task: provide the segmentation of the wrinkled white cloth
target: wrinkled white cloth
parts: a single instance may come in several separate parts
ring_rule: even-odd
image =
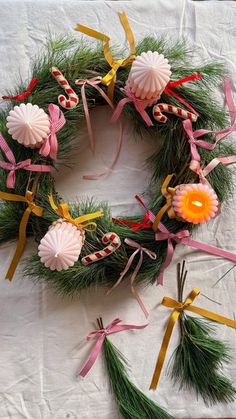
[[[142,312],[133,298],[127,281],[109,297],[104,297],[104,290],[93,290],[81,293],[78,299],[62,298],[42,284],[34,285],[30,279],[24,279],[19,268],[12,283],[5,281],[4,276],[15,249],[15,243],[3,245],[0,249],[0,419],[118,419],[117,409],[108,383],[106,369],[100,356],[87,378],[79,380],[75,378],[75,372],[84,362],[91,348],[91,344],[81,344],[85,336],[93,329],[96,317],[102,315],[106,324],[119,315],[125,322],[140,324],[145,322]],[[196,64],[210,60],[221,60],[225,62],[228,74],[232,77],[235,92],[236,42],[236,3],[229,1],[152,0],[140,1],[19,0],[0,0],[0,96],[4,95],[9,88],[13,87],[20,74],[23,80],[31,78],[30,68],[36,54],[45,46],[47,33],[73,35],[80,41],[82,35],[74,31],[75,23],[82,23],[109,35],[113,45],[125,46],[125,36],[117,15],[118,11],[125,10],[137,41],[147,35],[166,35],[176,39],[186,38],[190,48],[197,49],[192,59]],[[233,265],[229,262],[180,245],[176,249],[173,261],[165,276],[164,287],[148,287],[140,292],[145,304],[151,311],[149,327],[141,331],[123,332],[114,335],[110,338],[129,361],[131,378],[139,388],[165,408],[176,418],[236,418],[236,403],[206,407],[201,399],[197,400],[195,394],[188,391],[178,391],[166,373],[168,361],[178,341],[178,327],[174,330],[157,392],[149,392],[148,389],[170,310],[159,305],[163,295],[176,298],[176,262],[186,259],[189,272],[186,293],[197,286],[204,294],[222,304],[218,305],[201,296],[197,300],[196,304],[234,318],[236,290],[234,269],[214,287],[215,282]],[[115,146],[117,127],[110,123],[110,113],[100,109],[91,113],[96,139],[96,152],[94,158],[89,149],[85,124],[79,129],[80,147],[70,158],[70,163],[74,163],[73,169],[61,169],[56,178],[57,188],[67,200],[73,200],[76,196],[93,195],[99,200],[108,200],[115,215],[141,213],[134,200],[134,195],[145,190],[150,174],[144,162],[154,149],[154,140],[134,138],[131,126],[126,122],[122,153],[113,173],[107,179],[93,182],[83,180],[82,175],[97,172],[109,166]],[[235,252],[235,196],[222,206],[222,213],[211,222],[197,229],[194,235],[197,239]],[[232,349],[232,361],[229,366],[224,366],[224,372],[236,383],[236,330],[217,324],[216,336],[226,341]],[[25,256],[29,256],[37,248],[29,239]],[[223,102],[222,89],[219,85],[218,99]]]

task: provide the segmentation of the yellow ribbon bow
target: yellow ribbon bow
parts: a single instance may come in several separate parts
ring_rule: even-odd
[[[236,328],[236,321],[218,314],[193,305],[191,304],[194,300],[201,292],[196,288],[194,288],[183,303],[176,301],[173,299],[168,297],[164,297],[162,303],[166,307],[174,309],[169,320],[158,357],[150,386],[150,389],[155,390],[157,387],[163,365],[170,340],[174,326],[181,313],[185,310],[187,310],[198,314],[213,321],[224,324],[231,327]]]
[[[111,101],[113,101],[114,89],[117,76],[117,70],[120,68],[132,63],[135,58],[136,51],[134,37],[132,31],[125,13],[120,11],[119,16],[120,20],[126,34],[127,39],[129,43],[130,49],[131,54],[125,59],[114,60],[113,56],[111,52],[109,43],[111,38],[99,32],[87,27],[77,23],[75,30],[102,41],[103,43],[103,52],[106,60],[112,69],[103,77],[102,82],[104,85],[108,86],[108,95]]]
[[[81,224],[83,223],[90,220],[103,216],[103,212],[99,211],[93,213],[82,215],[76,218],[72,218],[69,212],[69,208],[67,203],[61,203],[57,205],[55,203],[51,194],[49,197],[49,202],[52,208],[56,213],[60,217],[79,228],[80,229],[86,229],[88,230],[87,226],[91,226],[90,231],[94,229],[96,229],[97,225],[95,222],[89,222],[85,224]]]
[[[167,212],[170,218],[174,218],[175,216],[174,210],[172,208],[172,199],[175,192],[176,188],[174,188],[168,187],[169,184],[174,175],[175,174],[171,174],[166,177],[162,185],[161,190],[162,195],[166,198],[166,203],[159,211],[156,216],[152,226],[153,230],[156,232],[158,228],[158,225],[165,212]]]
[[[0,199],[17,202],[23,202],[28,205],[24,213],[20,223],[19,230],[19,238],[16,250],[13,258],[9,268],[6,275],[6,279],[11,281],[15,272],[17,266],[21,257],[25,247],[26,237],[26,230],[29,218],[31,213],[33,213],[37,216],[41,217],[43,213],[43,209],[35,204],[33,200],[34,200],[34,194],[30,191],[26,191],[25,196],[2,192],[0,192]]]

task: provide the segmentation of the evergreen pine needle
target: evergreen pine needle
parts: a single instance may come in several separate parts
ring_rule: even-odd
[[[205,319],[200,319],[187,315],[183,311],[178,318],[180,327],[181,337],[180,342],[173,355],[172,360],[171,376],[174,381],[179,383],[180,387],[195,391],[197,396],[201,396],[207,405],[219,402],[225,403],[234,401],[236,396],[236,389],[228,378],[223,375],[222,371],[223,363],[228,363],[230,360],[229,348],[225,343],[214,338],[210,334],[214,332],[214,325]],[[183,292],[187,274],[185,267],[185,262],[182,263],[182,269],[180,263],[177,266],[178,302],[183,302]]]
[[[110,382],[121,417],[125,419],[173,419],[169,414],[141,392],[128,378],[125,368],[126,362],[123,356],[106,336],[104,343],[103,349]]]
[[[181,341],[174,354],[173,368],[171,373],[171,377],[180,384],[180,387],[194,390],[197,394],[201,396],[206,404],[213,404],[219,402],[232,402],[235,398],[236,394],[236,390],[228,378],[221,373],[222,364],[230,360],[229,349],[225,343],[211,337],[209,333],[213,329],[204,320],[200,320],[187,315],[182,318],[184,332]]]

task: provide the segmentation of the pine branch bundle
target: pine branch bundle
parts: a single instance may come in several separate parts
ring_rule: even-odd
[[[207,320],[198,319],[188,315],[183,311],[179,318],[180,329],[181,333],[181,340],[174,354],[171,375],[172,379],[180,384],[180,388],[185,388],[194,390],[197,394],[201,396],[206,404],[213,404],[219,402],[232,402],[236,396],[236,390],[229,379],[221,372],[223,364],[230,361],[229,349],[226,344],[211,336],[211,334],[214,330]],[[180,273],[180,264],[178,264],[178,287],[179,301],[183,302],[183,291],[187,273],[184,269],[184,263]]]
[[[173,419],[165,410],[160,407],[140,391],[128,378],[125,368],[126,362],[123,356],[106,336],[103,346],[103,350],[110,383],[114,393],[120,416],[125,419]],[[103,328],[100,318],[98,321],[100,328]]]

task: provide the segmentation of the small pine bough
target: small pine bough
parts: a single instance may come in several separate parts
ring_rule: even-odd
[[[232,402],[236,396],[236,390],[232,383],[222,372],[223,365],[230,362],[230,352],[228,346],[223,342],[213,337],[214,327],[206,319],[226,325],[230,327],[236,328],[236,321],[218,314],[199,307],[192,304],[194,300],[200,293],[199,289],[194,288],[184,301],[183,298],[183,292],[187,274],[184,262],[182,266],[178,263],[178,302],[168,297],[164,297],[162,303],[165,307],[172,308],[173,310],[166,329],[157,361],[151,384],[150,389],[156,389],[158,384],[168,346],[175,323],[178,321],[180,328],[180,342],[173,355],[170,375],[175,382],[180,385],[180,389],[185,388],[193,391],[199,396],[201,396],[206,404],[225,403]],[[204,319],[187,315],[186,311],[192,312],[204,317]]]

